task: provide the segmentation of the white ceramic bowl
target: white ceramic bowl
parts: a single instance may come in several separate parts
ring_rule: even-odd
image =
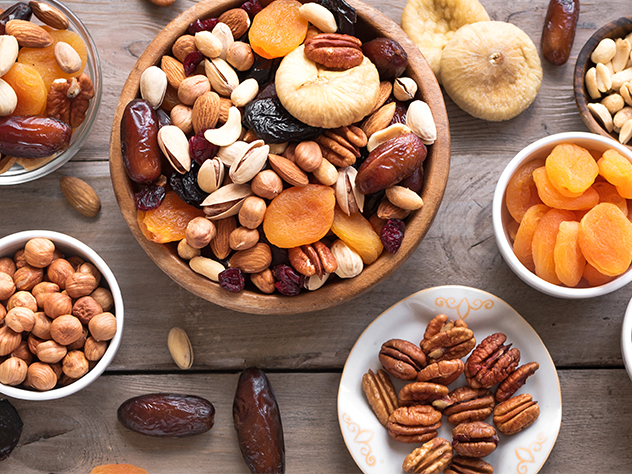
[[[627,147],[622,145],[613,139],[594,134],[582,132],[567,132],[548,136],[533,143],[521,150],[509,163],[502,173],[498,181],[493,198],[493,225],[497,244],[505,260],[514,273],[527,284],[547,295],[569,299],[580,299],[601,296],[612,292],[626,285],[632,281],[632,273],[630,269],[610,282],[597,287],[590,287],[583,279],[578,287],[572,288],[552,284],[540,278],[522,265],[514,253],[507,229],[507,224],[513,220],[505,204],[505,196],[508,183],[515,171],[522,165],[535,159],[545,159],[555,146],[562,143],[572,143],[592,151],[603,152],[609,149],[614,149],[632,161],[632,151]]]
[[[104,355],[88,373],[73,383],[63,387],[41,392],[0,384],[0,393],[14,398],[35,401],[51,400],[65,397],[79,391],[94,382],[104,371],[112,361],[120,345],[123,329],[124,313],[123,302],[119,286],[114,275],[105,262],[95,251],[80,241],[67,235],[51,231],[33,230],[12,234],[0,239],[0,257],[13,256],[16,251],[24,247],[27,241],[36,237],[49,238],[61,252],[68,256],[78,256],[91,263],[102,273],[101,287],[104,279],[114,299],[114,306],[111,312],[116,316],[117,324],[117,333],[110,342]]]
[[[624,363],[627,372],[630,379],[632,379],[632,300],[631,300],[626,310],[623,322],[621,336],[621,350]]]

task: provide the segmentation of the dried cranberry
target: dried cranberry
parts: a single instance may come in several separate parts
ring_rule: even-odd
[[[188,28],[188,33],[192,35],[196,35],[194,34],[201,31],[210,31],[216,26],[218,22],[218,18],[209,18],[211,19],[202,20],[198,19],[191,23]]]
[[[403,221],[396,219],[389,219],[384,225],[381,232],[381,240],[384,246],[389,253],[394,254],[398,251],[404,237],[405,229],[405,224]]]
[[[199,51],[191,51],[186,57],[184,63],[184,71],[186,76],[189,76],[195,72],[198,66],[206,57]]]
[[[278,265],[273,268],[276,281],[275,286],[280,293],[286,296],[295,296],[300,292],[304,282],[304,277],[296,272],[292,267],[285,265]]]
[[[156,209],[160,206],[166,194],[165,189],[163,186],[152,184],[135,194],[135,205],[138,211],[148,211]]]
[[[213,158],[216,154],[219,148],[218,146],[211,143],[205,139],[204,134],[205,130],[201,130],[189,140],[189,147],[190,157],[201,166],[206,160]]]
[[[254,16],[262,10],[262,6],[259,0],[248,0],[242,4],[240,8],[244,9],[248,14],[251,20],[255,17]]]
[[[237,293],[243,290],[245,286],[245,280],[242,271],[238,268],[229,268],[219,273],[218,278],[220,286],[224,289],[230,292]]]

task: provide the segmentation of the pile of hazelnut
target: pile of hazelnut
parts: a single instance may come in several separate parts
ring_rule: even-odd
[[[117,332],[117,320],[110,311],[114,304],[111,291],[101,284],[101,274],[94,265],[77,256],[64,257],[51,240],[44,238],[33,238],[12,257],[0,257],[0,383],[7,385],[42,391],[65,386],[84,376],[104,355],[111,340]]]
[[[513,396],[539,367],[538,362],[531,362],[519,367],[520,351],[505,344],[507,337],[501,332],[486,337],[477,347],[473,332],[463,320],[449,321],[446,315],[440,314],[431,320],[419,345],[400,339],[391,339],[382,345],[378,358],[385,370],[379,369],[375,374],[371,369],[363,376],[362,387],[373,410],[382,425],[386,427],[390,436],[399,442],[423,444],[405,458],[402,469],[406,472],[422,472],[423,466],[435,466],[432,472],[461,473],[466,472],[493,473],[493,467],[482,459],[495,451],[499,442],[497,430],[504,435],[514,435],[536,421],[540,413],[539,406],[528,393]],[[443,414],[454,426],[452,443],[437,436]],[[388,374],[409,382],[397,394]],[[457,380],[464,373],[468,384],[451,390],[447,387]],[[495,427],[483,421],[492,415]],[[490,390],[498,384],[495,394]]]

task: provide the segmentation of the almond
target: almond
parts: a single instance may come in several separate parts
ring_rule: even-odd
[[[60,185],[62,192],[71,205],[78,211],[85,216],[90,217],[94,217],[99,213],[101,206],[100,200],[93,188],[81,179],[74,177],[62,177],[60,180]]]
[[[230,217],[215,221],[216,228],[217,232],[215,238],[211,241],[209,245],[215,256],[219,259],[224,259],[231,253],[230,242],[230,235],[237,226],[235,217]]]
[[[35,1],[30,1],[29,4],[34,15],[45,24],[53,28],[60,30],[64,30],[68,28],[69,22],[66,16],[61,11],[46,3]]]
[[[269,162],[274,171],[285,181],[293,186],[306,186],[309,182],[307,175],[295,164],[286,158],[271,153],[268,157]]]
[[[77,72],[81,69],[82,62],[81,58],[74,48],[69,44],[60,40],[59,42],[55,44],[54,53],[55,60],[62,71],[68,74],[73,74]]]
[[[396,109],[396,102],[391,102],[391,103],[384,105],[366,119],[361,127],[369,139],[374,133],[384,129],[390,125]]]
[[[250,19],[248,14],[243,8],[234,8],[223,13],[218,19],[218,21],[227,25],[230,29],[235,40],[237,40],[245,34],[250,25]]]
[[[220,107],[220,98],[215,92],[209,91],[197,98],[193,105],[192,118],[192,122],[195,133],[208,128],[214,128],[216,125],[219,117]]]
[[[229,267],[233,267],[240,268],[245,273],[258,273],[268,268],[272,260],[271,248],[265,243],[258,243],[250,249],[237,251],[229,260]]]
[[[220,97],[219,108],[219,113],[217,125],[221,125],[225,123],[228,119],[229,111],[233,105],[231,100],[226,98]]]
[[[52,36],[45,30],[41,27],[29,21],[19,20],[10,20],[5,27],[6,34],[13,36],[17,39],[19,45],[23,47],[43,48],[51,45],[53,42]]]
[[[184,67],[182,63],[176,59],[172,57],[166,55],[162,57],[161,64],[161,69],[165,72],[169,84],[176,89],[178,89],[183,80],[187,77],[184,71]]]
[[[368,115],[372,114],[382,107],[391,94],[393,89],[393,84],[389,81],[382,81],[379,86],[378,101]]]

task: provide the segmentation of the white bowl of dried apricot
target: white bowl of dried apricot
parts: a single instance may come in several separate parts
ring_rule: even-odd
[[[632,223],[629,216],[632,212],[628,199],[632,199],[632,151],[612,139],[593,134],[580,132],[568,132],[545,137],[524,148],[509,163],[499,178],[493,200],[493,224],[498,247],[509,266],[522,280],[534,288],[548,295],[571,299],[597,297],[614,291],[632,281]]]

